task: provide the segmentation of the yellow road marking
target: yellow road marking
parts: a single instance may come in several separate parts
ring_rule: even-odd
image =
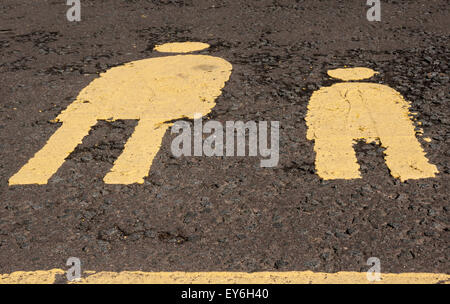
[[[26,272],[24,271],[20,271],[14,272],[10,274],[0,274],[0,284],[50,284],[54,283],[57,275],[64,275],[65,271],[61,269],[53,269],[45,271],[43,270]]]
[[[376,72],[369,68],[361,67],[357,67],[355,68],[342,68],[331,70],[330,69],[327,73],[330,77],[346,81],[355,80],[360,80],[367,79],[372,77],[376,74],[378,74],[378,72]]]
[[[110,172],[104,179],[105,183],[114,184],[123,184],[142,183],[147,176],[154,158],[160,147],[163,136],[169,125],[165,122],[185,117],[193,118],[194,113],[208,114],[215,105],[215,101],[231,74],[232,65],[222,58],[203,55],[179,55],[173,56],[147,59],[131,62],[121,66],[112,68],[93,81],[82,90],[74,102],[55,119],[63,124],[51,137],[43,148],[9,180],[9,185],[32,184],[45,184],[64,162],[66,157],[71,153],[99,120],[135,119],[139,121],[137,127],[125,146],[124,152],[119,156]],[[206,48],[208,44],[188,42],[158,46],[157,50],[185,52]]]
[[[161,146],[161,141],[169,125],[169,124],[158,125],[162,121],[148,120],[141,119],[130,139],[126,142],[122,155],[115,161],[114,166],[108,174],[104,178],[104,182],[108,184],[119,184],[142,183],[144,182],[144,178],[148,173],[153,160]]]
[[[237,272],[139,272],[125,271],[123,272],[89,272],[90,275],[74,283],[89,284],[207,284],[370,284],[426,284],[449,283],[450,279],[450,275],[446,274],[424,273],[405,273],[397,274],[389,273],[381,274],[381,280],[377,282],[371,282],[367,280],[367,276],[365,272],[350,272],[324,273],[308,271],[274,272],[257,272],[253,273]],[[64,275],[65,280],[65,272],[59,268],[47,271],[21,272],[15,272],[11,274],[0,274],[0,284],[26,284],[41,283],[45,284],[54,283],[57,275]]]
[[[319,176],[325,179],[353,179],[361,177],[353,145],[356,140],[363,139],[367,142],[380,142],[385,149],[385,161],[390,170],[392,176],[401,180],[428,178],[434,177],[438,171],[436,167],[428,162],[425,153],[415,135],[415,128],[409,113],[409,103],[396,91],[388,86],[374,83],[353,82],[335,84],[329,87],[324,87],[313,93],[308,106],[308,112],[306,118],[308,128],[307,139],[315,141],[314,148],[316,155],[315,165]],[[337,78],[354,80],[363,79],[376,72],[361,68],[330,70],[329,75]]]
[[[168,43],[160,45],[156,45],[154,49],[154,50],[159,52],[174,53],[187,53],[195,51],[199,51],[208,48],[209,46],[208,44],[199,42],[175,42],[173,43]]]

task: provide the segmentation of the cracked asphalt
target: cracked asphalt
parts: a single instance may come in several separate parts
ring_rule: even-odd
[[[224,0],[152,0],[104,1],[82,0],[82,22],[67,22],[65,1],[2,0],[0,8],[0,273],[63,268],[68,257],[80,257],[84,269],[99,271],[295,271],[307,270],[324,272],[367,271],[366,261],[370,257],[380,258],[382,272],[416,272],[449,273],[450,114],[449,101],[449,25],[448,0],[383,1],[381,22],[367,22],[365,1],[261,0],[238,1]],[[222,123],[229,120],[280,121],[280,162],[275,168],[259,168],[259,157],[173,157],[169,148],[174,135],[168,131],[144,185],[106,185],[102,179],[120,154],[137,121],[99,122],[46,185],[8,186],[8,181],[46,142],[59,126],[49,123],[73,101],[79,92],[101,73],[112,67],[134,60],[163,56],[153,51],[154,45],[178,41],[197,41],[209,43],[212,47],[199,53],[221,57],[233,64],[233,72],[209,117]],[[379,72],[370,82],[385,84],[400,92],[411,104],[411,112],[416,112],[415,125],[425,133],[418,138],[430,162],[438,166],[439,174],[434,178],[401,182],[391,177],[383,158],[383,149],[373,144],[359,143],[355,145],[363,179],[324,181],[315,173],[313,143],[307,140],[305,118],[308,101],[314,91],[337,82],[326,75],[327,70],[344,66],[367,67]]]

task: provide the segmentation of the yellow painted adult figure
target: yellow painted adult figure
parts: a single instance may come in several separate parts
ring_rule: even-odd
[[[180,55],[140,60],[128,63],[122,66],[112,68],[93,81],[82,90],[74,102],[55,119],[63,125],[53,134],[45,146],[9,180],[9,185],[26,184],[45,184],[63,163],[66,158],[89,132],[92,127],[100,120],[137,119],[138,123],[131,137],[127,142],[123,152],[115,162],[113,167],[104,179],[105,183],[114,184],[122,184],[143,183],[143,179],[148,175],[152,162],[161,145],[162,138],[170,124],[164,122],[185,117],[191,118],[195,112],[206,116],[215,105],[215,101],[231,74],[232,64],[221,58],[203,55],[184,54]],[[194,42],[164,44],[154,47],[156,51],[171,53],[187,53],[208,48],[207,44]]]
[[[316,155],[316,167],[318,175],[324,179],[353,179],[361,177],[355,152],[353,146],[356,140],[364,139],[368,142],[380,142],[385,149],[385,160],[392,176],[401,180],[428,178],[433,177],[438,173],[437,167],[429,163],[422,148],[415,135],[415,128],[409,114],[409,103],[396,91],[388,86],[374,83],[356,82],[337,83],[329,87],[324,87],[313,93],[308,106],[308,112],[306,118],[308,128],[307,139],[315,141],[314,148]],[[377,73],[369,68],[347,68],[327,71],[329,76],[346,81],[367,79]]]

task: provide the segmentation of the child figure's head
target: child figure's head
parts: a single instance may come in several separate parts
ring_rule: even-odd
[[[158,52],[169,53],[188,53],[203,50],[209,48],[210,46],[209,44],[200,42],[175,42],[171,43],[167,43],[155,46],[154,50]]]
[[[341,68],[330,70],[327,73],[330,77],[346,81],[357,80],[361,80],[370,78],[376,74],[379,74],[373,70],[369,68],[361,67],[356,67],[354,68]]]

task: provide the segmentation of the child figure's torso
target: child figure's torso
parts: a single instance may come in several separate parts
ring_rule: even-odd
[[[97,119],[149,119],[163,121],[172,120],[174,116],[182,117],[196,112],[206,114],[214,107],[216,98],[221,94],[221,90],[230,75],[232,67],[226,60],[217,57],[201,55],[179,55],[174,56],[146,59],[115,67],[102,74],[81,91],[76,100],[64,111],[57,118],[62,121],[73,115],[97,115]]]
[[[402,97],[398,92],[388,86],[374,83],[352,82],[354,83],[341,83],[335,84],[329,87],[325,87],[314,93],[309,104],[310,113],[314,113],[306,117],[310,127],[308,134],[309,139],[316,137],[331,136],[329,135],[350,137],[355,139],[363,138],[371,140],[387,134],[393,131],[390,129],[393,125],[388,126],[384,123],[390,117],[396,118],[389,121],[394,121],[398,123],[397,134],[398,132],[410,134],[414,129],[412,125],[407,123],[409,120],[407,113],[409,104]],[[320,116],[315,113],[322,113]]]

